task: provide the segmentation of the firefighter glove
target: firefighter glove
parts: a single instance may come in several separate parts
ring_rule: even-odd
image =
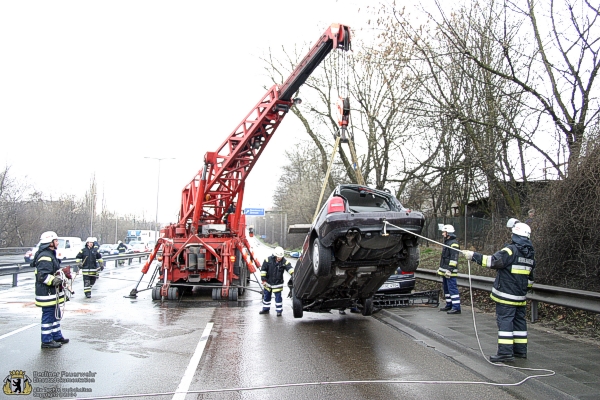
[[[466,250],[461,251],[467,260],[472,260],[474,252],[472,251]]]
[[[446,270],[445,275],[446,278],[451,278],[452,275],[450,270]]]

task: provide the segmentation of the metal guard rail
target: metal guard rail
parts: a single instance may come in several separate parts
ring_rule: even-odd
[[[538,320],[538,304],[539,302],[599,313],[600,313],[600,293],[538,284],[534,284],[531,293],[527,293],[527,299],[531,301],[531,322]],[[475,289],[491,292],[493,285],[495,279],[490,277],[475,276],[471,275],[471,287]],[[437,270],[430,270],[418,269],[415,273],[415,277],[421,279],[441,282],[442,277],[437,275]],[[469,287],[469,274],[458,274],[457,281],[458,286]]]
[[[0,276],[5,275],[13,275],[12,287],[16,287],[18,282],[18,274],[25,273],[31,273],[35,269],[31,268],[30,263],[25,263],[21,264],[17,264],[10,266],[4,266],[0,267]],[[128,260],[129,265],[133,259],[138,258],[141,264],[142,259],[149,256],[150,252],[144,252],[142,253],[132,253],[121,255],[103,255],[102,258],[105,262],[114,261],[116,268],[119,260]],[[62,261],[61,262],[61,266],[77,266],[75,259],[67,259]]]

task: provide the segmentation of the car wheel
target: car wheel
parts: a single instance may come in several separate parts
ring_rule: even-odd
[[[294,318],[302,318],[303,316],[303,310],[302,301],[295,296],[293,289],[292,290],[292,300],[293,304],[292,305]]]
[[[314,272],[316,276],[321,277],[327,276],[330,274],[332,261],[332,253],[331,249],[326,247],[321,244],[318,238],[315,238],[313,245],[312,260]]]
[[[417,246],[408,247],[408,253],[405,259],[401,260],[399,264],[403,272],[415,272],[419,266],[420,260],[420,248]]]
[[[368,298],[364,300],[364,302],[362,310],[362,315],[365,316],[371,316],[373,312],[373,298]]]

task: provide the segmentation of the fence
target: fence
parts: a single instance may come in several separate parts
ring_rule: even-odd
[[[454,226],[457,238],[462,248],[468,248],[473,247],[477,249],[482,249],[486,248],[486,242],[489,230],[492,229],[492,221],[486,219],[471,217],[430,217],[426,219],[422,235],[428,238],[439,242],[442,241],[441,232],[437,224],[449,224]],[[431,243],[425,240],[424,246],[428,247]]]

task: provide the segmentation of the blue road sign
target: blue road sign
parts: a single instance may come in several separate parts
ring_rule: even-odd
[[[263,216],[265,215],[264,210],[264,208],[246,208],[244,209],[244,213],[245,215],[254,216]]]

